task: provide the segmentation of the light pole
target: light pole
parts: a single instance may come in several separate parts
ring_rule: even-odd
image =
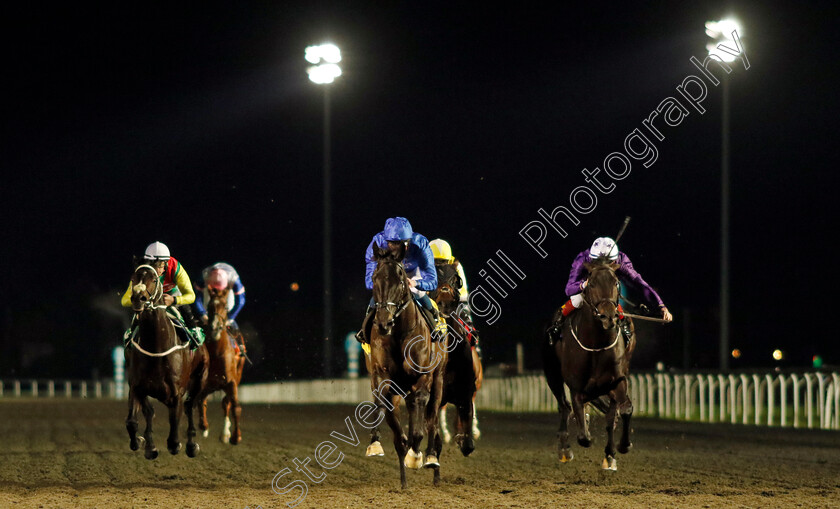
[[[330,101],[329,86],[341,73],[341,69],[337,64],[342,60],[339,48],[332,44],[323,44],[316,46],[308,46],[305,51],[305,59],[312,64],[307,70],[309,79],[318,85],[322,85],[324,90],[323,159],[323,218],[324,224],[322,244],[323,250],[323,329],[324,344],[323,353],[324,376],[328,378],[331,374],[332,305],[331,270],[331,205],[330,170],[331,163],[330,152]]]
[[[721,234],[720,257],[720,332],[719,359],[720,369],[729,370],[729,337],[730,277],[729,273],[730,229],[730,196],[729,173],[729,89],[728,76],[724,74],[721,79],[722,83],[721,168],[721,213],[720,224]],[[741,35],[741,29],[737,22],[731,19],[726,19],[718,21],[708,21],[705,25],[707,34],[713,41],[707,44],[707,49],[710,56],[716,59],[726,62],[733,62],[736,57],[718,49],[718,44],[726,42],[733,42],[732,32],[737,31]],[[737,47],[733,44],[728,44],[729,47]]]

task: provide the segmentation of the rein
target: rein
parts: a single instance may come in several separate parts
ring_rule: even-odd
[[[164,309],[168,306],[159,304],[155,306],[154,302],[161,298],[163,294],[162,286],[159,281],[156,269],[149,265],[144,264],[139,266],[135,269],[135,273],[141,269],[146,268],[150,269],[155,276],[152,278],[156,281],[154,295],[149,293],[150,299],[143,305],[144,309],[140,311],[135,311],[135,317],[146,310]],[[139,330],[139,326],[130,338],[128,342],[144,355],[151,357],[163,357],[168,355],[179,349],[184,349],[189,346],[189,342],[179,345],[175,345],[165,352],[157,353],[149,352],[142,348],[134,339]],[[133,292],[138,293],[142,291],[148,292],[145,283],[139,283],[132,287]]]

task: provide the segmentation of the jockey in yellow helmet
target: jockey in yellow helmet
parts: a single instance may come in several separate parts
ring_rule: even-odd
[[[450,244],[445,240],[438,238],[429,243],[434,259],[435,265],[446,264],[456,264],[456,271],[461,280],[461,286],[459,290],[460,312],[460,319],[466,322],[466,328],[469,334],[477,338],[477,331],[474,326],[470,307],[469,306],[469,292],[466,278],[462,263],[453,256]]]

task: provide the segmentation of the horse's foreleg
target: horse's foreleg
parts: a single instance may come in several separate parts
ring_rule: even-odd
[[[584,409],[584,402],[583,404],[584,396],[579,393],[572,396],[572,403],[579,430],[577,441],[583,447],[590,447],[592,443],[592,439],[588,427],[588,421]]]
[[[154,408],[146,396],[140,397],[140,403],[146,423],[146,427],[144,433],[144,437],[146,442],[144,454],[146,459],[152,460],[158,457],[158,451],[154,443],[152,426],[154,415]]]
[[[479,423],[477,415],[477,411],[475,405],[475,393],[472,400],[472,431],[474,439],[479,439],[481,435],[481,432],[479,428]]]
[[[223,443],[229,443],[231,435],[231,422],[230,417],[231,403],[232,402],[225,389],[225,397],[224,395],[221,402],[222,412],[224,417],[224,421],[221,433],[218,439]]]
[[[617,389],[618,411],[622,419],[622,433],[618,448],[618,452],[624,454],[628,453],[632,446],[630,439],[630,423],[633,411],[633,407],[632,402],[627,394],[627,382],[625,378],[619,385]]]
[[[385,409],[385,417],[386,421],[393,432],[395,449],[397,453],[400,470],[401,486],[404,490],[407,486],[405,468],[405,461],[408,448],[408,438],[403,434],[399,416],[399,398],[395,396],[391,398],[392,405],[390,409]]]
[[[202,431],[202,436],[206,438],[209,434],[209,424],[207,418],[207,395],[202,395],[201,402],[199,406],[199,422],[198,426]]]
[[[615,397],[615,391],[611,391],[609,395],[610,397],[610,402],[609,407],[605,415],[606,424],[607,440],[604,451],[605,451],[605,457],[602,463],[602,469],[615,471],[617,469],[615,460],[616,452],[614,437],[617,409],[617,403]]]
[[[130,449],[133,451],[137,451],[144,440],[143,436],[138,437],[137,433],[138,429],[138,424],[137,413],[140,408],[140,403],[137,399],[133,388],[130,388],[128,398],[129,411],[126,420],[126,428],[128,432],[130,440]]]
[[[465,402],[461,401],[456,406],[457,410],[456,431],[456,442],[464,456],[468,456],[475,448],[472,431],[473,409],[471,399]]]
[[[426,433],[428,437],[426,452],[426,458],[423,467],[434,469],[433,484],[438,487],[440,481],[440,460],[442,449],[442,441],[439,430],[438,423],[439,409],[441,405],[443,393],[443,378],[442,374],[439,370],[434,373],[429,398],[425,405],[424,418],[426,425]]]
[[[413,391],[405,398],[409,422],[408,439],[408,450],[406,454],[405,466],[414,469],[422,468],[423,458],[420,448],[424,435],[426,422],[424,416],[429,397],[428,391],[421,389]]]
[[[191,390],[188,394],[185,404],[185,409],[188,421],[186,455],[191,458],[196,457],[199,451],[199,446],[194,440],[197,433],[194,418],[194,413],[196,401],[202,401],[198,394],[194,394]]]
[[[167,405],[169,412],[169,421],[170,429],[167,441],[167,448],[172,455],[177,455],[181,448],[181,443],[179,439],[179,432],[180,418],[184,409],[184,404],[182,398],[174,396],[171,398],[175,401],[169,401]]]
[[[569,445],[569,420],[572,412],[571,405],[566,397],[565,386],[562,382],[559,388],[551,387],[557,401],[560,420],[557,437],[558,441],[557,445],[559,461],[565,463],[571,461],[574,457]]]
[[[448,426],[446,411],[447,407],[445,404],[440,410],[439,416],[439,420],[441,432],[444,441],[448,444],[451,440],[452,436]]]
[[[238,386],[236,382],[231,382],[226,389],[228,396],[233,417],[232,422],[233,426],[232,431],[229,431],[230,435],[230,442],[232,445],[236,445],[241,442],[241,430],[240,426],[241,418],[241,406],[238,397]]]

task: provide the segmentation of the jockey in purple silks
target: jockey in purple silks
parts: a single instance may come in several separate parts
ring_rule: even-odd
[[[560,338],[562,331],[562,325],[566,318],[583,303],[583,291],[587,284],[588,272],[584,264],[600,258],[605,258],[619,265],[615,272],[621,282],[632,282],[641,292],[645,300],[652,303],[656,302],[660,309],[663,319],[668,322],[672,321],[673,317],[657,293],[642,277],[634,268],[632,263],[627,255],[619,250],[614,240],[608,237],[602,237],[596,239],[590,248],[578,254],[573,263],[565,291],[569,299],[561,308],[561,317],[548,329],[550,342]],[[617,308],[619,319],[624,320],[623,310],[620,303]]]

